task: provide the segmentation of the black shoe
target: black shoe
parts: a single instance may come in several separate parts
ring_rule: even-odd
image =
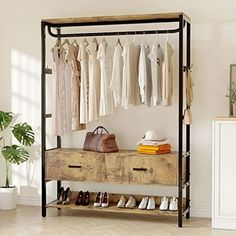
[[[84,201],[84,194],[81,190],[79,193],[75,204],[78,205],[83,205]]]
[[[63,205],[67,205],[70,204],[71,191],[69,187],[68,187],[64,193],[63,202],[62,203]]]
[[[57,197],[57,205],[61,205],[64,199],[64,194],[65,192],[63,187],[61,187]]]
[[[91,194],[87,191],[84,195],[83,205],[85,206],[89,205],[90,195]]]

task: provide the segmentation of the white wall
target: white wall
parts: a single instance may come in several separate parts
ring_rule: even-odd
[[[195,215],[209,216],[211,204],[211,118],[216,115],[228,115],[228,105],[226,95],[229,77],[229,64],[236,63],[236,16],[234,11],[236,4],[234,0],[222,1],[218,0],[198,1],[182,0],[184,1],[170,0],[165,1],[155,0],[121,0],[117,1],[113,0],[85,0],[63,0],[59,1],[55,0],[48,1],[44,0],[32,1],[28,0],[18,1],[6,1],[0,0],[0,43],[1,47],[0,60],[0,109],[12,109],[20,113],[36,127],[40,126],[40,19],[44,18],[125,14],[169,12],[181,11],[189,15],[192,19],[192,61],[194,65],[194,79],[195,83],[193,112],[194,120],[192,127],[192,139],[191,176],[192,182],[191,197]],[[169,136],[175,145],[176,141],[175,133],[177,121],[172,119],[176,110],[176,104],[170,109],[161,109],[135,108],[127,111],[119,110],[114,115],[103,119],[101,123],[117,134],[120,147],[127,148],[133,148],[138,138],[149,128],[156,128],[165,135]],[[102,185],[96,186],[91,184],[87,187],[95,190],[99,188],[113,191],[156,192],[157,189],[135,186],[127,190],[128,186]],[[22,172],[15,168],[14,179],[18,185],[27,185],[25,165]],[[73,138],[67,138],[67,143],[76,146],[82,143],[85,132],[73,134]],[[37,160],[36,172],[31,185],[40,188],[40,164]],[[0,171],[0,182],[2,182],[2,171]],[[80,188],[86,188],[83,183]],[[171,121],[169,126],[166,120]]]

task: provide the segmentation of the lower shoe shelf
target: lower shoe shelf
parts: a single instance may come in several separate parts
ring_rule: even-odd
[[[165,216],[177,216],[177,211],[161,211],[157,208],[154,210],[139,210],[137,207],[133,209],[121,208],[117,208],[117,206],[113,204],[110,204],[109,207],[104,208],[102,207],[94,207],[93,204],[91,204],[87,206],[78,206],[74,204],[76,203],[72,203],[68,205],[57,205],[57,201],[56,201],[47,205],[47,207],[63,209],[67,209],[85,211],[104,212],[111,212],[122,213],[133,214],[146,215]]]
[[[101,207],[94,207],[93,203],[96,197],[96,193],[90,193],[90,204],[87,206],[75,205],[76,197],[78,193],[73,191],[70,204],[66,205],[58,205],[56,200],[48,204],[47,205],[46,207],[50,208],[67,209],[84,211],[103,212],[115,213],[119,213],[124,214],[122,213],[131,214],[142,215],[163,216],[176,216],[178,215],[178,211],[161,211],[159,210],[159,206],[161,201],[161,197],[156,196],[154,197],[156,204],[156,209],[154,210],[142,210],[138,209],[138,207],[132,209],[126,208],[117,208],[117,204],[121,196],[121,194],[109,194],[109,199],[110,201],[109,206],[105,208]],[[133,195],[135,198],[137,202],[137,206],[141,201],[143,197],[146,197],[143,195]],[[129,195],[124,195],[128,200]]]

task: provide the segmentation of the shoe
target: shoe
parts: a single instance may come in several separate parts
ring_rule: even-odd
[[[124,208],[126,203],[126,198],[122,195],[120,198],[120,199],[117,205],[118,208]]]
[[[170,202],[169,209],[171,211],[177,211],[178,209],[178,201],[176,197],[172,197]]]
[[[163,211],[168,210],[169,201],[167,197],[163,197],[161,201],[161,206],[160,204],[159,210]]]
[[[155,202],[154,197],[151,197],[148,199],[147,210],[155,210]]]
[[[101,206],[102,202],[102,194],[103,193],[99,192],[96,197],[94,204],[95,207],[97,207]]]
[[[89,205],[90,193],[88,191],[84,194],[83,205],[85,206]]]
[[[125,208],[130,208],[131,209],[136,207],[136,199],[132,196],[130,196],[127,203],[126,202]]]
[[[145,209],[146,209],[148,202],[149,198],[147,197],[143,197],[142,201],[141,202],[138,207],[138,209],[142,210]]]
[[[84,199],[84,194],[81,190],[79,193],[75,204],[78,205],[83,205]]]
[[[62,203],[64,205],[69,205],[70,203],[71,191],[69,187],[68,187],[64,193],[64,195]]]
[[[61,205],[64,199],[64,192],[65,192],[63,187],[61,187],[59,193],[58,194],[57,201],[57,205]]]
[[[102,199],[102,203],[101,206],[104,208],[109,206],[109,196],[107,192],[106,191],[103,195]]]

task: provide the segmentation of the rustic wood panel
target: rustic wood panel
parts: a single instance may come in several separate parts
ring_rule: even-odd
[[[168,154],[155,156],[151,155],[138,154],[136,151],[121,151],[117,153],[100,153],[84,151],[80,149],[57,149],[46,152],[46,180],[60,180],[83,181],[105,182],[118,183],[143,184],[177,185],[178,179],[178,160],[177,153],[175,152]],[[185,157],[183,160],[183,176],[185,176]]]
[[[146,20],[165,19],[175,19],[179,18],[180,15],[183,15],[183,18],[188,22],[190,22],[190,18],[185,14],[181,12],[176,12],[178,13],[169,13],[149,14],[145,14],[125,15],[105,16],[85,17],[63,18],[49,19],[43,19],[42,22],[53,24],[61,24],[86,23],[90,22],[93,23],[100,22],[104,22],[121,21],[119,22],[128,21],[133,21]]]
[[[95,200],[96,196],[97,193],[89,193],[91,194],[90,198],[90,202],[89,206],[79,206],[75,205],[76,197],[77,199],[78,192],[72,192],[71,203],[68,205],[56,205],[57,201],[47,205],[47,207],[66,209],[72,209],[84,211],[108,212],[124,213],[129,214],[153,215],[157,216],[159,215],[166,216],[177,216],[177,211],[160,211],[158,208],[161,202],[161,197],[159,196],[153,196],[155,200],[156,204],[156,209],[154,210],[139,210],[137,207],[133,209],[119,208],[116,207],[117,204],[121,196],[121,195],[125,196],[128,201],[129,195],[123,194],[109,194],[109,200],[110,202],[109,207],[105,208],[99,207],[94,207],[93,204]],[[143,197],[146,197],[143,195],[134,195],[134,196],[137,201],[137,206],[141,201]]]

